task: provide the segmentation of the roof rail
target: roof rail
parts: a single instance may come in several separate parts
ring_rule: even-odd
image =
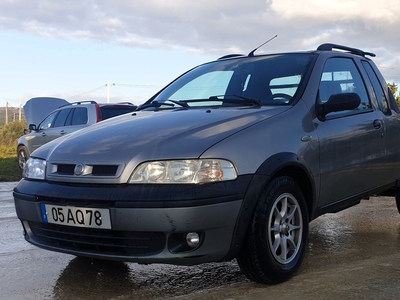
[[[119,102],[114,104],[121,104],[132,105],[136,105],[130,102]]]
[[[336,44],[328,43],[324,43],[326,44],[322,44],[316,49],[319,51],[333,51],[333,49],[335,49],[347,51],[353,54],[365,57],[367,55],[373,57],[377,56],[373,53],[367,52],[365,52],[359,49]]]
[[[96,104],[97,104],[97,102],[92,100],[88,100],[86,101],[82,101],[70,103],[59,106],[59,108],[70,105],[79,105],[83,103]]]
[[[218,60],[230,58],[242,56],[245,56],[242,54],[229,54],[224,56],[223,56],[219,58],[218,59]]]
[[[92,100],[85,100],[87,101],[82,101],[70,103],[70,104],[74,105],[78,105],[86,103],[93,104],[97,104],[97,102]]]

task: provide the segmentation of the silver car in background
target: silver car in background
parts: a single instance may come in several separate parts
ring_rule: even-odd
[[[57,138],[68,134],[109,118],[134,111],[138,107],[130,103],[97,103],[94,101],[82,101],[73,103],[69,103],[64,100],[55,98],[34,98],[29,101],[38,100],[34,102],[37,107],[35,110],[31,109],[31,114],[34,121],[39,118],[33,118],[35,113],[39,111],[45,111],[46,107],[55,102],[57,103],[61,100],[67,103],[52,111],[37,125],[30,123],[26,108],[24,107],[25,112],[29,126],[30,133],[27,133],[19,138],[17,144],[18,167],[23,170],[26,162],[32,152],[41,146]]]

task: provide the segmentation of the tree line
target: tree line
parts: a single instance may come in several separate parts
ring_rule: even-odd
[[[394,96],[398,105],[400,106],[400,92],[399,92],[397,84],[396,85],[393,81],[393,83],[388,83],[388,85]]]
[[[11,146],[16,148],[17,141],[19,137],[21,137],[24,133],[24,129],[28,127],[27,126],[25,119],[24,119],[20,121],[15,121],[11,122],[6,125],[0,125],[0,146],[9,147]]]

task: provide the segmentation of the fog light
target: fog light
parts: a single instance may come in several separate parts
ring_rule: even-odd
[[[167,246],[169,251],[174,254],[181,253],[185,253],[195,251],[199,248],[204,241],[205,233],[201,231],[197,232],[190,232],[172,233],[168,238]]]
[[[191,232],[186,235],[186,241],[189,247],[193,248],[197,247],[200,241],[200,238],[198,233],[194,232]]]

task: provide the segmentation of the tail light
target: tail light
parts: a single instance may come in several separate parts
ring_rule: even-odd
[[[96,114],[97,118],[96,122],[98,122],[102,121],[102,116],[100,108],[101,107],[97,104],[95,104],[96,110]]]

